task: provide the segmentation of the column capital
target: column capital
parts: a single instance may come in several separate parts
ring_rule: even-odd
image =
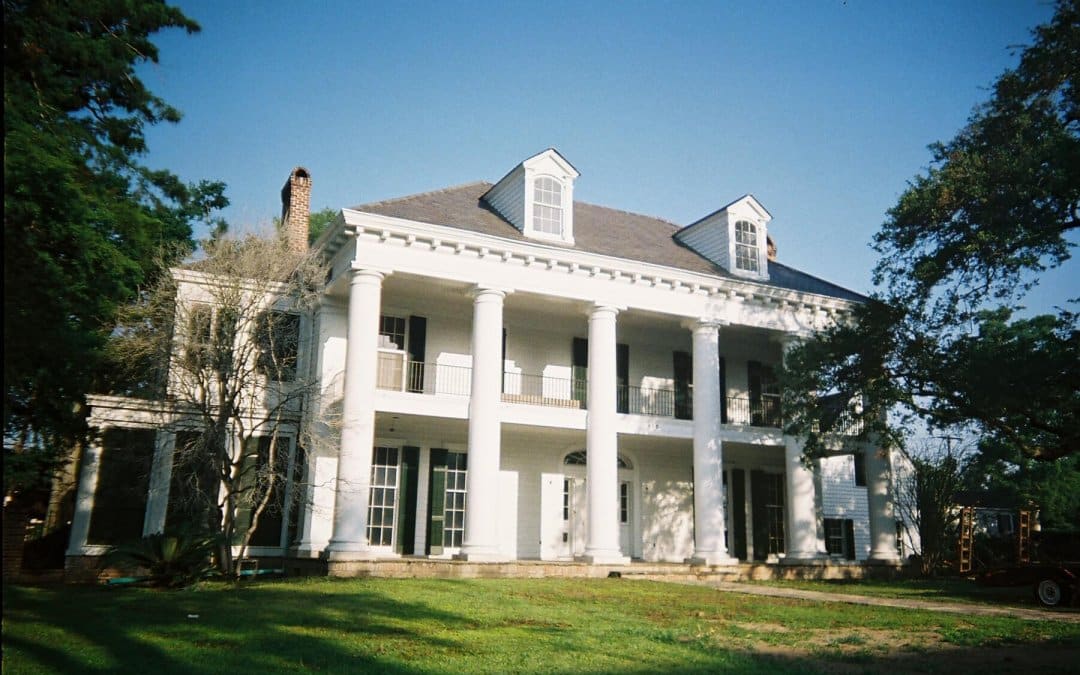
[[[612,317],[617,316],[618,313],[626,309],[626,307],[610,303],[595,302],[590,305],[586,312],[590,318],[597,317],[606,314],[610,314]]]
[[[704,317],[696,319],[687,319],[683,321],[681,325],[685,328],[692,331],[705,330],[716,330],[721,327],[729,325],[729,321],[723,319],[712,317]]]
[[[790,331],[772,335],[773,341],[781,345],[782,348],[786,350],[797,346],[814,335],[808,331]]]
[[[509,294],[513,293],[513,289],[502,287],[483,285],[475,285],[469,289],[469,295],[472,299],[477,300],[483,297],[504,299]]]
[[[380,281],[391,274],[391,271],[375,267],[360,264],[355,261],[351,263],[349,270],[350,274],[350,282],[355,283],[361,279],[370,278],[374,278]]]

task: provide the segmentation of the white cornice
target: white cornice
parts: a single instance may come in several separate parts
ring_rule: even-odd
[[[515,259],[531,264],[540,263],[553,270],[560,268],[574,272],[585,270],[592,276],[607,276],[612,279],[626,278],[636,283],[646,283],[652,286],[669,286],[671,290],[746,300],[759,304],[780,306],[785,304],[796,308],[803,305],[824,311],[831,315],[849,313],[856,304],[844,299],[764,285],[750,280],[731,279],[602,254],[573,250],[536,241],[521,242],[453,227],[437,225],[388,216],[343,209],[346,234],[356,237],[366,234],[374,235],[382,244],[393,238],[408,246],[419,246],[459,254],[469,251],[484,259],[497,258],[507,263]]]

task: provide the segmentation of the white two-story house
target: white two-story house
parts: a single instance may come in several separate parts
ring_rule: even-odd
[[[315,246],[331,268],[319,308],[298,322],[304,337],[298,366],[315,376],[321,393],[308,407],[309,415],[333,414],[340,422],[325,442],[295,453],[290,489],[297,496],[258,539],[254,554],[325,560],[332,570],[358,562],[412,556],[488,562],[534,560],[623,564],[635,560],[730,565],[743,560],[812,565],[838,559],[896,562],[901,558],[891,484],[893,456],[874,447],[842,440],[834,457],[804,463],[800,439],[784,434],[775,370],[791,345],[849,314],[862,296],[776,262],[768,230],[771,214],[749,194],[686,226],[575,200],[576,168],[551,148],[523,161],[495,183],[479,182],[345,209]],[[147,451],[141,532],[164,528],[170,488],[161,478],[176,434],[152,428],[153,415],[132,414],[129,401],[93,396],[91,424],[100,428],[126,427],[156,433]],[[93,474],[107,463],[108,443],[97,443],[85,462],[69,554],[74,559],[100,552],[90,526],[99,485],[113,484]],[[298,168],[282,193],[293,235],[305,243],[310,177]]]

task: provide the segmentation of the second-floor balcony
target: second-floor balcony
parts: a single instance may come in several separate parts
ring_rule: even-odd
[[[469,396],[471,389],[471,368],[467,366],[410,361],[404,351],[380,350],[377,383],[378,389],[426,395]],[[565,378],[543,375],[505,372],[502,384],[502,401],[509,403],[564,408],[587,409],[587,383],[585,379]],[[618,384],[616,395],[617,413],[652,416],[691,420],[693,411],[692,387],[646,387]],[[780,397],[774,393],[757,396],[725,396],[720,413],[722,422],[727,425],[772,428],[782,428]]]

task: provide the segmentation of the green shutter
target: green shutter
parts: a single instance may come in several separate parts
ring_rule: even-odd
[[[418,479],[419,453],[419,447],[406,446],[403,448],[397,508],[397,541],[395,551],[406,556],[414,553],[415,547],[416,515],[416,499]]]
[[[732,503],[732,514],[734,534],[733,551],[734,556],[745,561],[747,557],[747,542],[745,496],[745,471],[741,469],[733,469],[731,473],[732,483],[729,487]]]
[[[447,458],[448,451],[444,449],[431,449],[429,492],[429,513],[427,533],[427,553],[431,555],[438,555],[443,553],[443,535],[445,512],[445,493]]]

